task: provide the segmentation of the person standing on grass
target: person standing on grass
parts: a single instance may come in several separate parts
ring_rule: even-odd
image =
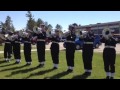
[[[94,47],[93,49],[94,39],[94,34],[91,30],[91,27],[88,27],[86,28],[88,32],[87,33],[83,38],[82,37],[84,44],[83,42],[82,54],[83,62],[85,71],[84,75],[89,76],[91,75],[92,69],[92,61],[93,55],[93,51]]]
[[[59,37],[60,32],[57,28],[55,31],[55,34],[53,35],[49,38],[52,42],[50,49],[51,49],[51,54],[54,66],[53,69],[58,69],[59,59],[59,48],[60,36]]]
[[[37,33],[34,34],[34,38],[38,39],[37,40],[37,48],[38,60],[40,64],[37,66],[41,68],[42,67],[44,67],[45,63],[45,49],[46,41],[45,43],[46,39],[46,33],[45,26],[46,25],[42,24],[41,23],[40,28],[35,28],[37,29]]]
[[[75,27],[72,25],[69,26],[69,32],[67,36],[66,34],[66,57],[68,69],[67,72],[71,73],[72,71],[73,73],[74,65],[74,60],[75,46],[75,41],[76,37],[75,32]]]
[[[24,53],[26,64],[27,65],[31,65],[32,64],[31,51],[31,38],[30,33],[26,32],[24,32],[23,35],[22,39],[24,44]]]
[[[19,32],[15,32],[13,36],[13,49],[14,57],[16,61],[15,64],[19,64],[21,61],[21,53],[20,52],[21,48],[21,44],[20,39]]]
[[[6,62],[10,62],[11,56],[12,58],[11,52],[12,48],[12,44],[11,46],[13,32],[8,32],[8,35],[6,36],[4,50],[4,57]]]
[[[103,36],[101,40],[102,43],[105,43],[105,47],[103,51],[103,57],[104,65],[104,69],[106,73],[106,79],[114,79],[115,71],[115,66],[116,54],[116,50],[115,49],[116,45],[119,41],[113,37],[114,33],[114,31],[110,31],[109,27],[108,29],[109,30],[105,32],[104,31]]]

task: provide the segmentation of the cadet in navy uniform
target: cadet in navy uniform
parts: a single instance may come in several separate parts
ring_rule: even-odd
[[[94,34],[91,30],[89,26],[87,29],[87,31],[88,31],[86,35],[85,36],[84,38],[83,36],[83,42],[84,40],[82,51],[82,55],[84,66],[85,71],[84,75],[88,75],[87,76],[91,75],[92,68],[92,64],[93,52],[93,48],[94,38]]]
[[[12,38],[11,44],[11,58],[14,53],[13,49],[14,45],[14,40]],[[12,31],[12,36],[13,38],[14,33]]]
[[[105,43],[105,47],[103,51],[103,55],[104,65],[104,69],[106,73],[106,79],[114,79],[115,69],[115,64],[116,56],[116,52],[115,48],[117,43],[118,43],[118,40],[113,37],[113,35],[108,38],[103,37],[101,40],[101,42]],[[109,34],[108,30],[107,32],[106,30],[106,35]],[[115,31],[110,32],[113,34],[114,32]]]
[[[29,33],[25,32],[24,31],[24,35],[22,39],[24,43],[24,54],[26,62],[26,65],[31,65],[32,64],[31,51],[31,38]]]
[[[4,55],[5,61],[10,62],[10,60],[12,56],[11,57],[12,45],[11,46],[12,38],[12,34],[14,33],[10,32],[9,32],[7,37],[6,37],[4,49]]]
[[[51,35],[53,36],[49,39],[53,42],[52,43],[50,48],[51,50],[51,54],[54,66],[53,69],[58,69],[59,59],[59,45],[60,39],[59,34],[59,30],[56,29],[55,31],[55,35]]]
[[[21,53],[20,52],[21,48],[21,44],[20,37],[18,32],[15,32],[14,36],[13,37],[14,40],[13,45],[13,49],[14,57],[16,61],[15,63],[18,64],[21,62]]]
[[[36,36],[37,40],[37,47],[38,61],[41,63],[37,66],[39,67],[43,67],[45,63],[45,49],[46,41],[45,43],[46,37],[45,25],[43,23],[42,25],[41,23],[40,28],[42,30],[38,31],[39,32],[33,35]]]
[[[67,35],[66,40],[66,57],[68,68],[67,72],[72,72],[74,67],[74,60],[75,46],[75,38],[76,40],[75,30],[74,26],[70,25],[69,27],[69,31],[70,31],[69,35]]]

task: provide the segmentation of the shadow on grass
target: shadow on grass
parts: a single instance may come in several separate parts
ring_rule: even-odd
[[[4,60],[0,61],[0,64],[5,63],[7,62],[5,60],[3,61]]]
[[[90,76],[87,75],[84,75],[84,72],[82,75],[78,75],[73,77],[72,79],[86,79]]]
[[[11,68],[1,70],[0,72],[12,70],[20,69],[26,67],[26,65],[25,65],[18,67],[18,66]]]
[[[59,73],[49,78],[50,79],[58,79],[66,75],[70,74],[71,73],[65,71],[60,73]]]
[[[14,63],[10,64],[0,66],[1,67],[5,67],[13,65],[17,65]],[[5,62],[8,63],[10,62]]]
[[[41,71],[40,71],[36,73],[31,74],[27,77],[23,79],[27,79],[33,76],[42,75],[49,72],[53,71],[55,69],[47,69],[49,70]]]
[[[21,73],[26,73],[32,71],[36,69],[38,69],[38,67],[34,67],[32,68],[21,70],[15,71],[11,73],[12,74],[5,76],[8,77]],[[25,66],[26,66],[26,65],[25,64]],[[24,66],[23,65],[23,67],[24,67]]]

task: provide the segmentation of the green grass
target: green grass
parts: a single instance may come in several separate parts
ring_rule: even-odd
[[[84,73],[83,63],[82,59],[82,55],[81,52],[77,51],[76,50],[75,57],[75,65],[74,72],[69,74],[67,72],[66,74],[67,66],[65,56],[65,51],[61,51],[60,54],[60,60],[59,69],[57,70],[52,70],[53,66],[53,65],[50,52],[48,51],[46,51],[46,64],[44,68],[37,68],[35,67],[39,64],[38,61],[36,52],[32,52],[32,56],[33,62],[31,66],[23,66],[26,64],[24,59],[23,52],[22,55],[22,63],[18,65],[14,65],[15,60],[13,60],[9,63],[3,62],[3,54],[0,54],[0,79],[82,79],[80,78],[84,79],[86,77],[81,77],[80,75]],[[92,75],[86,78],[88,79],[102,79],[106,77],[106,75],[104,71],[104,67],[103,63],[102,54],[100,53],[94,53],[93,62],[93,68]],[[120,79],[120,55],[117,55],[116,62],[116,70],[115,79]]]
[[[0,46],[0,51],[3,51],[4,50],[4,46]]]

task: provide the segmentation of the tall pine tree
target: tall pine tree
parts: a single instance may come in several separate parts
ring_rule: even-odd
[[[33,30],[33,27],[36,26],[36,23],[31,12],[29,10],[26,15],[27,18],[28,16],[27,27],[26,25],[27,29],[32,30]]]

